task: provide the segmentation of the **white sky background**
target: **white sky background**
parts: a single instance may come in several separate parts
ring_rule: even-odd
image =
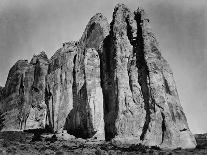
[[[33,55],[45,50],[50,58],[57,49],[61,47],[63,42],[78,40],[81,36],[88,22],[92,16],[99,12],[106,16],[110,23],[114,6],[119,2],[125,3],[130,8],[134,10],[139,6],[145,9],[151,21],[151,26],[160,44],[162,54],[168,61],[173,71],[182,105],[186,114],[190,128],[193,133],[202,133],[207,132],[207,10],[207,0],[1,0],[0,3],[0,85],[4,86],[9,70],[16,61],[20,59],[31,59]]]

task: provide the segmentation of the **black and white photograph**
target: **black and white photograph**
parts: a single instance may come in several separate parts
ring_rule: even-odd
[[[207,0],[201,0],[0,0],[0,155],[143,155],[207,155]]]

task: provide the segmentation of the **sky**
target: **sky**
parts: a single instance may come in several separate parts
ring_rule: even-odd
[[[173,71],[180,99],[185,113],[188,120],[189,127],[193,133],[207,133],[207,44],[207,0],[129,0],[1,0],[0,3],[0,85],[4,87],[9,70],[16,61],[20,59],[26,59],[30,60],[34,54],[37,54],[44,50],[49,58],[54,54],[56,50],[60,48],[64,42],[79,40],[88,22],[92,16],[99,12],[106,16],[110,23],[114,7],[118,3],[125,3],[130,9],[134,10],[139,7],[144,8],[149,17],[152,29],[156,36],[159,42],[162,55],[169,63]]]

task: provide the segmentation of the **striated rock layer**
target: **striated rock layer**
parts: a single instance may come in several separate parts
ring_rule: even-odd
[[[189,129],[186,118],[180,103],[172,71],[167,62],[161,55],[157,41],[149,26],[149,19],[141,8],[132,13],[125,5],[119,4],[114,9],[112,23],[109,25],[106,18],[100,12],[91,18],[81,38],[78,42],[72,42],[64,43],[62,47],[49,60],[44,52],[32,58],[31,62],[20,60],[10,70],[6,84],[4,88],[0,87],[1,118],[3,118],[2,130],[23,130],[45,128],[49,129],[55,133],[65,133],[65,130],[76,137],[112,140],[115,145],[141,144],[149,146],[157,146],[170,149],[179,147],[184,148],[194,148],[196,145],[195,139]]]

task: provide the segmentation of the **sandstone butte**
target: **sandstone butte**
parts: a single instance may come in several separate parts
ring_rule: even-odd
[[[149,20],[144,11],[139,8],[132,13],[124,4],[117,4],[114,10],[112,21],[110,25],[105,17],[99,13],[91,18],[82,36],[79,41],[63,43],[63,47],[56,51],[54,55],[49,59],[44,51],[38,55],[34,55],[30,62],[26,60],[20,60],[16,62],[9,72],[5,87],[0,87],[1,131],[13,131],[35,129],[48,129],[53,133],[60,133],[66,130],[68,134],[85,139],[110,140],[116,145],[135,144],[140,143],[147,146],[158,146],[162,148],[172,149],[177,148],[195,148],[196,142],[194,137],[189,129],[186,118],[180,103],[172,71],[167,62],[161,55],[158,43],[149,25]]]

